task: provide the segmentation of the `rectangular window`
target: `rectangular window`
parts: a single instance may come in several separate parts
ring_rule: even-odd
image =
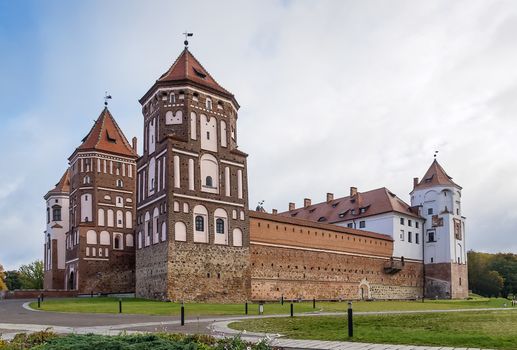
[[[417,220],[415,223],[415,227],[418,228],[419,228],[419,223]]]
[[[429,215],[433,215],[433,208],[428,208],[427,213]]]
[[[428,234],[428,242],[435,242],[435,232],[433,231],[429,231]]]
[[[432,256],[430,260],[431,262],[432,264],[434,262],[434,258]]]
[[[412,220],[408,219],[408,226],[412,226]]]
[[[360,221],[359,226],[361,228],[365,228],[365,221]]]
[[[400,218],[400,224],[403,225],[404,225],[404,218]]]
[[[412,241],[412,232],[408,232],[408,242],[411,243]]]
[[[349,228],[353,228],[353,223],[348,223],[347,226]]]
[[[415,233],[415,243],[418,244],[419,244],[419,233]]]
[[[404,230],[401,230],[400,233],[400,240],[403,241],[404,241]]]

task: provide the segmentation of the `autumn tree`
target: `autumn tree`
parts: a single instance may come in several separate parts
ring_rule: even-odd
[[[5,282],[5,274],[3,266],[0,263],[0,291],[8,290]]]

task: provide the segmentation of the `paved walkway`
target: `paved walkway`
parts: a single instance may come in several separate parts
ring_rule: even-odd
[[[153,332],[203,333],[213,335],[217,337],[231,336],[240,334],[243,339],[252,342],[256,342],[265,339],[273,346],[278,347],[295,349],[334,350],[411,350],[424,350],[428,349],[439,350],[451,350],[455,348],[396,345],[370,344],[364,343],[285,339],[279,334],[273,334],[242,332],[231,329],[227,326],[232,322],[244,319],[280,317],[284,317],[288,315],[209,317],[211,316],[187,318],[183,327],[177,317],[124,314],[97,314],[75,313],[45,312],[34,310],[28,307],[29,302],[25,300],[5,300],[0,302],[0,334],[2,339],[10,339],[16,334],[22,332],[35,332],[51,328],[54,332],[62,334],[72,333],[83,334],[90,333],[106,335],[116,335],[123,331],[127,333]],[[401,311],[367,312],[355,312],[354,315],[403,314],[426,313],[461,312],[468,311],[513,310],[509,308],[481,308],[476,309]],[[305,317],[310,316],[345,315],[346,313],[315,312],[295,315]]]

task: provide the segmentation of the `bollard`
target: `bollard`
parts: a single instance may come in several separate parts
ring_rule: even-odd
[[[119,313],[122,313],[122,300],[123,299],[119,298]]]
[[[264,311],[264,307],[262,302],[260,302],[259,305],[259,315],[263,315]]]
[[[44,300],[44,295],[45,294],[41,293],[41,302],[45,301]]]
[[[281,298],[281,305],[285,304],[284,303],[284,297],[282,293]]]
[[[245,307],[245,315],[248,315],[248,303],[246,300]]]
[[[38,304],[38,308],[40,308],[40,304],[41,300],[39,295],[38,297],[38,301],[37,299]]]
[[[313,309],[317,308],[316,307],[316,301],[314,297],[313,299]]]
[[[349,302],[348,305],[348,335],[351,339],[353,336],[353,317],[352,302]]]
[[[290,309],[290,317],[294,317],[294,308],[293,303],[291,300]]]
[[[182,302],[181,307],[181,326],[184,326],[185,322],[185,314],[184,309],[184,305]]]

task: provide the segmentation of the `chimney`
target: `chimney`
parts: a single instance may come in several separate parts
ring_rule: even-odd
[[[295,210],[295,203],[291,202],[289,204],[289,211]]]
[[[352,197],[356,195],[357,195],[357,187],[350,187],[350,197]]]
[[[414,178],[413,179],[413,188],[414,188],[418,185],[419,179],[420,178],[416,177]]]
[[[274,214],[274,215],[278,214],[278,210],[276,209],[272,209],[272,214]]]
[[[132,147],[135,152],[137,152],[137,139],[138,138],[134,137],[132,139]]]
[[[305,198],[304,201],[304,207],[307,207],[311,205],[311,199],[307,198]]]
[[[332,193],[327,193],[326,198],[327,198],[327,202],[331,202],[330,201],[334,200],[334,194]]]

